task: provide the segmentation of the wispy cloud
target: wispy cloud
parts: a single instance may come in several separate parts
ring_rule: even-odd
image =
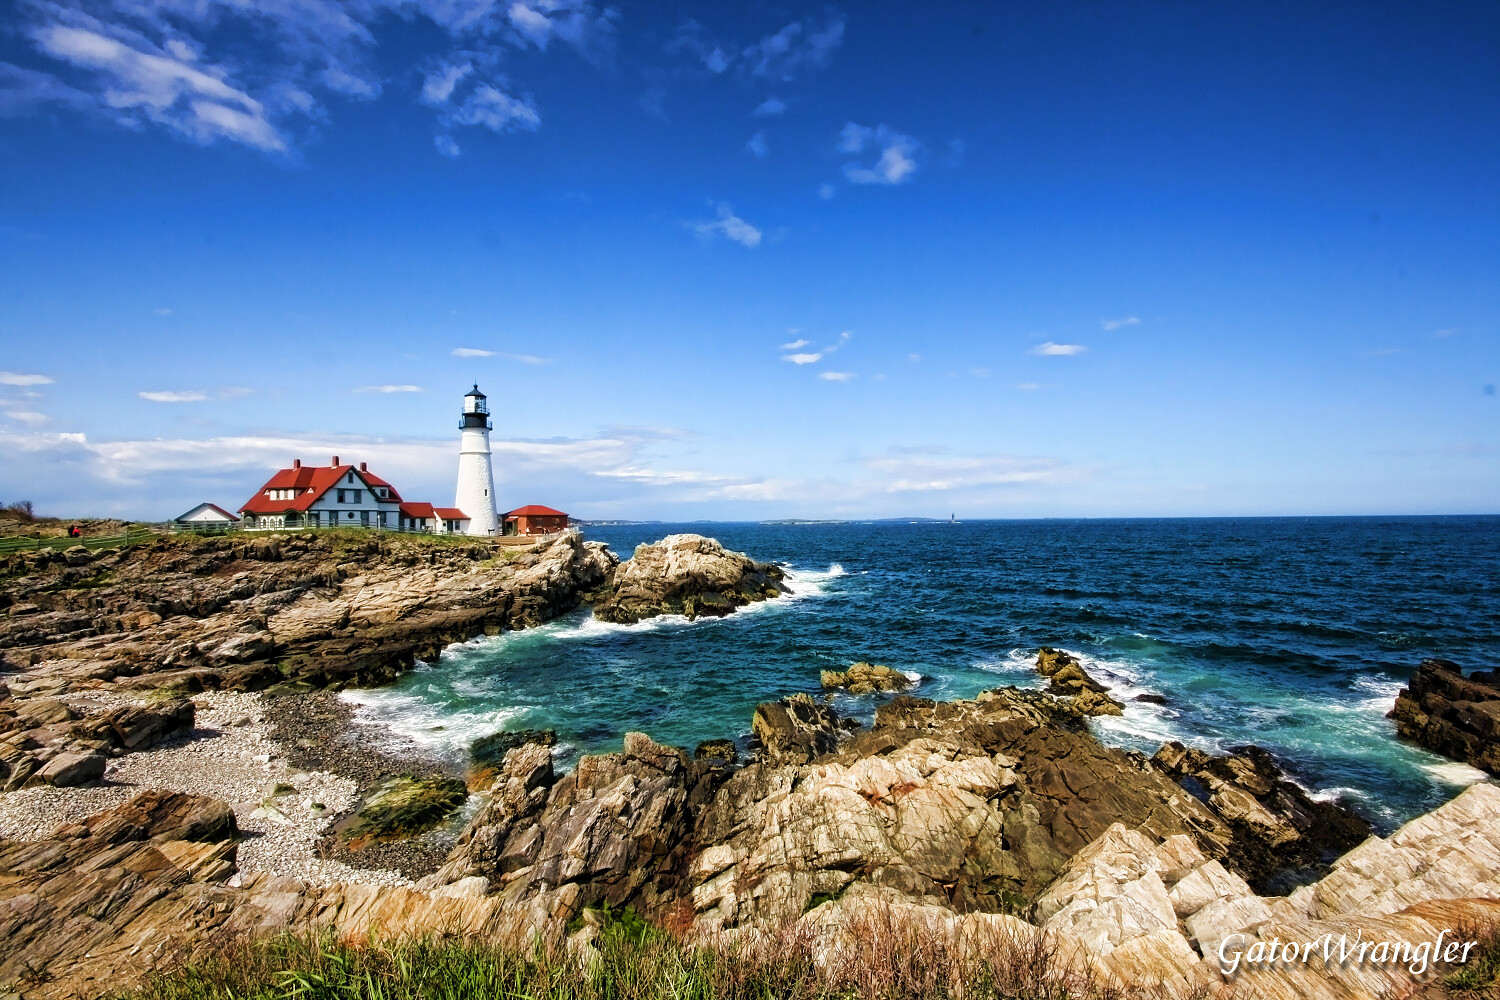
[[[762,131],[757,131],[746,144],[746,150],[759,159],[766,159],[770,153],[770,149],[766,133]]]
[[[489,350],[473,348],[464,348],[456,348],[451,351],[452,356],[464,358],[475,358],[490,357],[494,356],[496,352]]]
[[[836,186],[830,183],[822,183],[818,190],[818,195],[821,200],[830,200],[836,195]]]
[[[33,373],[20,373],[8,371],[0,371],[0,385],[25,387],[30,386],[53,384],[55,379],[44,375]]]
[[[1038,390],[1042,387],[1038,383],[1026,382],[1015,384],[1014,388],[1023,391],[1033,391]]]
[[[1433,331],[1432,337],[1441,339],[1450,337],[1459,332],[1459,328],[1444,328]]]
[[[1029,352],[1034,355],[1049,356],[1069,356],[1079,354],[1087,350],[1086,346],[1073,344],[1061,344],[1048,341],[1033,347]]]
[[[249,387],[237,386],[229,386],[220,388],[216,391],[216,395],[219,399],[224,400],[237,399],[252,394],[254,390]]]
[[[843,168],[845,177],[853,183],[893,185],[903,183],[917,171],[915,156],[921,145],[913,138],[898,132],[883,124],[872,128],[849,121],[841,131],[837,148],[841,153],[862,154],[868,151],[879,151],[879,156],[873,164],[847,163]]]
[[[686,223],[687,227],[702,239],[708,240],[717,237],[723,237],[749,248],[757,247],[761,243],[762,231],[736,215],[728,203],[718,203],[716,207],[717,218],[709,220],[697,220]]]
[[[781,350],[788,351],[795,351],[808,345],[810,341],[804,338],[781,345]]]
[[[930,492],[982,487],[993,488],[1062,480],[1076,477],[1077,472],[1052,459],[1028,459],[997,455],[954,455],[940,449],[893,450],[887,455],[866,460],[865,465],[886,477],[884,487],[889,492]]]
[[[350,391],[358,393],[381,393],[385,394],[400,393],[416,393],[425,391],[421,386],[406,384],[390,384],[386,385],[375,385],[356,388]]]
[[[450,130],[470,124],[499,132],[536,129],[542,117],[530,97],[516,92],[498,71],[509,49],[542,50],[561,42],[598,64],[612,47],[619,11],[591,0],[413,0],[302,0],[248,4],[239,0],[170,0],[153,4],[130,0],[36,0],[18,5],[16,33],[58,64],[52,73],[0,63],[0,114],[28,114],[50,105],[85,112],[104,122],[136,128],[153,123],[198,143],[227,140],[275,154],[291,150],[299,132],[322,126],[330,119],[328,99],[369,100],[381,95],[385,78],[406,79],[410,67],[382,68],[376,50],[389,33],[375,30],[391,16],[421,20],[448,55],[426,58],[418,98],[438,112],[440,153],[458,155]]]
[[[787,361],[799,366],[817,363],[823,358],[823,352],[816,353],[794,353],[783,356],[782,360]]]
[[[775,97],[771,97],[764,101],[755,108],[752,114],[759,117],[778,116],[785,113],[788,109],[787,103]]]
[[[838,382],[846,382],[852,380],[857,377],[854,373],[842,371],[833,371],[829,370],[820,372],[817,377],[822,380]]]
[[[753,76],[787,83],[805,72],[826,67],[843,40],[846,21],[842,15],[832,14],[820,27],[810,18],[793,22],[745,48],[741,54],[746,72]]]
[[[159,316],[168,316],[172,314],[173,310],[170,308],[162,307],[154,310],[155,314]]]
[[[1111,332],[1127,327],[1137,326],[1141,324],[1141,320],[1134,315],[1112,319],[1105,319],[1101,320],[1101,326],[1104,331]]]
[[[550,358],[527,354],[518,354],[502,353],[500,356],[512,361],[524,364],[533,365],[542,365],[551,364],[554,359]]]
[[[32,410],[7,410],[4,415],[12,420],[31,426],[38,426],[50,422],[50,418],[46,415]]]
[[[204,392],[193,390],[187,391],[141,391],[137,393],[140,398],[157,403],[182,403],[205,401],[208,397]]]

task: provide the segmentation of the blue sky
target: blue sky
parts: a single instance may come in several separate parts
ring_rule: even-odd
[[[694,518],[1495,512],[1500,509],[1500,9],[1493,4],[614,4],[566,0],[12,0],[0,19],[0,497],[33,499],[44,512],[168,517],[205,498],[236,508],[271,470],[299,458],[365,460],[414,499],[451,500],[460,395],[476,380],[492,396],[500,501],[548,503],[587,517]]]

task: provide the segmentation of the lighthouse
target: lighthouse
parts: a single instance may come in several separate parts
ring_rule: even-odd
[[[471,535],[492,535],[497,533],[498,521],[494,492],[489,433],[491,427],[486,397],[476,385],[465,395],[460,425],[461,437],[456,492],[454,506],[467,514],[469,521],[467,533]]]

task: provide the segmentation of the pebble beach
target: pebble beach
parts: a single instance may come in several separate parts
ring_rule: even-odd
[[[387,886],[409,885],[411,881],[394,869],[357,867],[317,855],[317,843],[338,816],[353,808],[359,799],[356,781],[325,770],[302,769],[289,762],[287,750],[272,737],[264,699],[254,693],[206,692],[193,697],[197,708],[195,731],[146,750],[110,760],[103,782],[94,787],[59,788],[41,785],[0,795],[0,837],[21,840],[42,839],[62,822],[76,822],[151,789],[195,793],[221,799],[232,806],[242,836],[236,860],[241,873],[259,872],[295,877],[311,885],[363,883]],[[142,703],[117,693],[92,692],[66,699],[74,708],[96,710]]]

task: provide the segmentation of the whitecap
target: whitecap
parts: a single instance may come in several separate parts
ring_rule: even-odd
[[[1421,769],[1437,781],[1447,785],[1458,787],[1466,787],[1488,779],[1489,775],[1484,771],[1457,761],[1421,765]]]

